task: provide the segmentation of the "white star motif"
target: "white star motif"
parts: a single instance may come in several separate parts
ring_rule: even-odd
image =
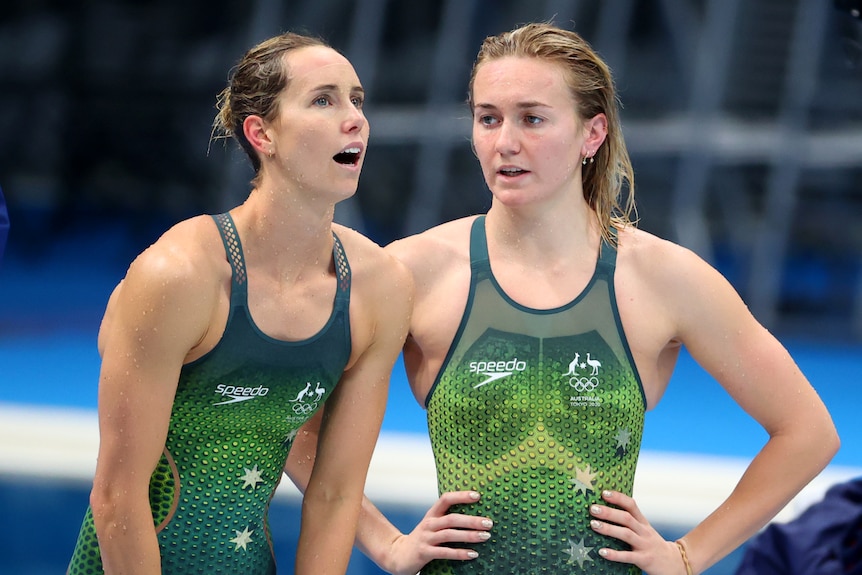
[[[570,564],[578,563],[579,568],[584,569],[584,561],[594,561],[590,556],[590,553],[593,548],[584,546],[584,540],[582,537],[580,541],[576,544],[572,539],[569,539],[569,549],[563,551],[570,556],[567,563]]]
[[[237,536],[229,541],[236,544],[235,550],[239,550],[241,548],[246,551],[247,547],[247,543],[251,543],[251,535],[254,531],[249,531],[248,526],[242,532],[235,530]]]
[[[299,429],[295,429],[289,433],[288,434],[285,440],[284,444],[290,443],[295,440],[299,432]]]
[[[591,473],[591,469],[588,464],[585,470],[576,467],[576,475],[575,479],[570,479],[570,482],[574,484],[576,491],[581,491],[585,496],[587,491],[591,491],[595,492],[595,488],[592,483],[598,472]]]
[[[250,486],[254,490],[257,486],[258,483],[263,483],[264,481],[258,468],[256,464],[252,469],[244,468],[245,473],[239,478],[243,480],[243,489]]]
[[[617,443],[616,447],[627,451],[631,436],[631,432],[627,429],[619,428],[615,437]]]

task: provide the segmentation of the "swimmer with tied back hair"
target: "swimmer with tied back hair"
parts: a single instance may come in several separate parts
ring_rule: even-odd
[[[100,450],[90,502],[68,571],[69,575],[127,573],[272,575],[276,566],[267,513],[300,427],[315,413],[323,413],[315,462],[299,461],[294,473],[306,474],[295,573],[305,575],[344,574],[352,549],[366,474],[382,421],[391,370],[404,342],[411,312],[412,280],[404,266],[369,239],[332,221],[336,203],[355,194],[370,130],[363,111],[364,90],[349,60],[316,38],[289,33],[266,40],[244,54],[221,97],[216,130],[239,141],[256,171],[247,200],[225,213],[195,217],[178,223],[135,259],[108,302],[97,340],[102,359],[99,386]]]

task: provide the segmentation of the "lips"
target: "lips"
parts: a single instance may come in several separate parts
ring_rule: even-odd
[[[510,177],[515,177],[527,173],[528,171],[517,167],[509,166],[498,169],[497,173],[503,176]]]

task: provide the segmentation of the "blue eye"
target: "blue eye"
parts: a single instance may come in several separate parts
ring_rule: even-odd
[[[364,98],[358,96],[351,98],[351,101],[356,108],[362,108],[364,104]]]
[[[497,119],[493,116],[489,115],[485,115],[483,116],[479,116],[477,119],[479,123],[486,126],[490,126],[498,123]]]
[[[331,103],[328,96],[318,96],[314,101],[314,105],[319,106],[327,106]]]
[[[525,122],[529,124],[534,125],[540,124],[543,120],[541,118],[534,116],[526,116],[525,118]]]

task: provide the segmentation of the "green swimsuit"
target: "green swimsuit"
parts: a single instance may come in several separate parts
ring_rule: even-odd
[[[503,292],[490,270],[483,216],[473,223],[470,246],[472,275],[468,301],[459,329],[438,377],[425,403],[440,492],[474,489],[482,494],[479,502],[455,511],[489,517],[495,522],[489,541],[470,545],[480,556],[470,561],[434,561],[424,569],[422,574],[588,574],[592,575],[641,573],[635,566],[607,561],[597,554],[601,547],[623,548],[619,541],[596,534],[590,527],[589,505],[601,502],[601,490],[615,490],[631,495],[644,422],[645,398],[619,318],[614,290],[615,249],[604,242],[594,275],[584,291],[573,302],[552,310],[532,310],[516,303]]]
[[[267,513],[270,501],[282,475],[288,452],[299,427],[321,407],[338,382],[347,363],[351,346],[349,322],[350,268],[337,236],[333,251],[338,283],[333,312],[326,326],[314,337],[298,342],[279,341],[259,331],[248,311],[246,270],[240,240],[229,213],[215,216],[233,272],[229,318],[222,339],[207,355],[182,367],[163,455],[150,480],[150,501],[165,575],[206,574],[261,575],[275,573],[275,562],[269,536]],[[88,508],[68,571],[69,575],[101,574],[103,570],[91,512]]]

